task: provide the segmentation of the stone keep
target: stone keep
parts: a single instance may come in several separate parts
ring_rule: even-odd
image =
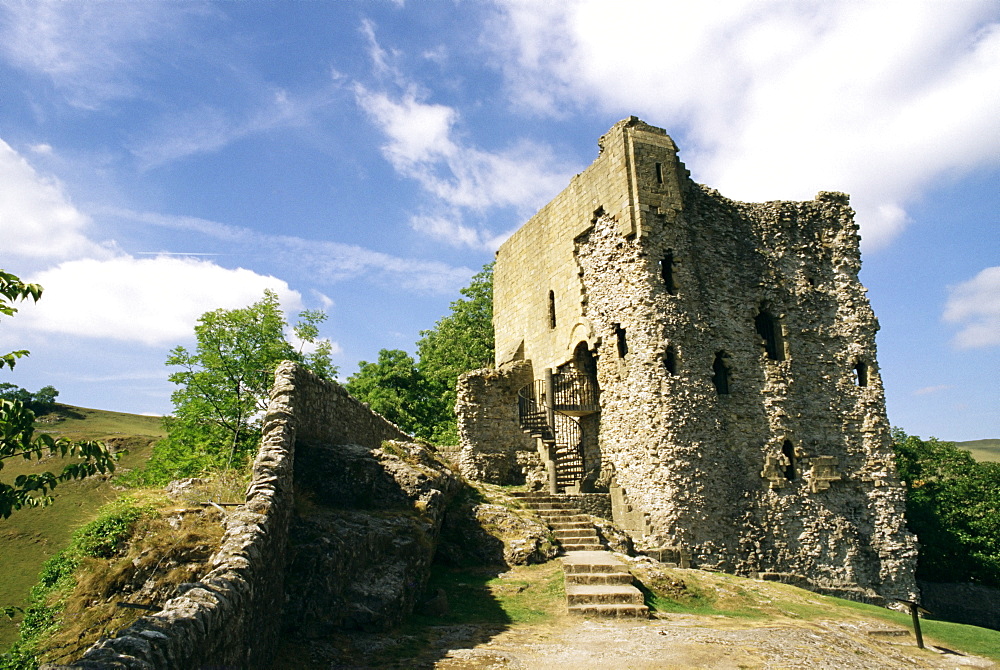
[[[859,279],[859,234],[845,193],[822,192],[808,202],[740,203],[692,181],[666,132],[630,116],[599,139],[599,157],[498,249],[494,273],[494,320],[498,369],[473,373],[460,380],[458,408],[463,470],[469,476],[507,484],[535,466],[534,479],[557,491],[610,491],[615,519],[648,548],[673,553],[686,564],[790,582],[857,599],[880,597],[913,598],[916,543],[903,524],[904,492],[897,479],[875,347],[876,320]]]

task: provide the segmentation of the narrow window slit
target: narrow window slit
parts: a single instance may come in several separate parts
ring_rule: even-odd
[[[657,184],[662,184],[663,182],[662,164],[658,162],[655,165],[655,170],[656,180]]]
[[[792,481],[796,480],[796,460],[794,450],[794,446],[790,441],[786,440],[782,447],[782,453],[788,462],[785,466],[784,475],[787,480]]]
[[[669,374],[672,376],[677,376],[677,355],[675,346],[671,345],[667,347],[664,357],[664,366]]]
[[[716,353],[712,368],[713,372],[712,381],[719,395],[725,395],[730,393],[730,370],[726,360],[727,357],[725,352],[721,351]]]
[[[554,329],[556,326],[556,321],[555,300],[554,291],[550,290],[548,296],[548,302],[549,324],[550,329]]]
[[[755,327],[758,334],[763,340],[766,352],[769,359],[778,361],[785,360],[783,343],[781,340],[781,328],[779,320],[768,312],[762,310],[755,318]]]
[[[624,359],[628,352],[628,347],[626,339],[626,330],[619,325],[621,324],[614,324],[614,331],[616,336],[618,357]]]
[[[854,368],[855,376],[855,382],[858,387],[866,387],[868,384],[868,365],[863,361],[858,361]]]
[[[668,249],[664,255],[660,262],[660,270],[661,278],[667,291],[672,295],[676,293],[676,286],[673,269],[674,265],[674,254],[672,249]]]

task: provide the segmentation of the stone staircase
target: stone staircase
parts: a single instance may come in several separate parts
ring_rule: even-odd
[[[624,564],[608,551],[574,551],[563,557],[565,588],[569,613],[598,616],[644,618],[648,616],[648,609],[645,605],[642,593],[632,584],[633,578]]]
[[[587,551],[601,551],[603,547],[589,517],[566,501],[561,495],[557,495],[528,492],[516,492],[512,494],[545,521],[552,531],[564,552]]]
[[[563,559],[565,588],[569,613],[597,616],[645,618],[649,610],[644,604],[642,593],[632,584],[633,578],[626,566],[611,553],[603,549],[598,536],[588,516],[558,495],[518,492],[513,494],[545,521],[565,552]]]

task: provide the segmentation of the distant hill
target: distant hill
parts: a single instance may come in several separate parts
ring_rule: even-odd
[[[1000,439],[981,439],[954,443],[960,448],[969,450],[978,461],[983,462],[1000,462]]]
[[[52,492],[55,499],[53,506],[19,510],[6,520],[0,520],[0,545],[3,549],[3,577],[0,581],[0,606],[23,606],[30,587],[36,583],[41,565],[52,555],[67,545],[73,530],[94,518],[99,507],[117,497],[121,493],[112,487],[107,477],[95,477],[84,480],[62,483]],[[165,436],[160,417],[122,413],[57,404],[54,410],[36,418],[36,431],[79,440],[102,440],[116,450],[127,450],[117,465],[118,470],[140,466],[148,460],[154,442]],[[0,481],[10,482],[18,475],[47,470],[58,471],[63,467],[62,458],[45,458],[40,461],[13,458],[5,460],[0,475]],[[16,637],[17,631],[10,620],[0,615],[0,652],[4,652]]]
[[[167,436],[162,425],[162,417],[124,413],[71,406],[57,403],[52,411],[36,417],[36,430],[80,440],[89,439],[105,439],[123,435],[130,436],[145,436],[159,438]]]

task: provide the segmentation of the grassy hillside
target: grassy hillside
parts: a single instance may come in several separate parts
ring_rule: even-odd
[[[959,448],[969,450],[978,461],[983,462],[1000,462],[1000,439],[982,439],[955,443]]]
[[[97,509],[121,493],[114,489],[106,476],[89,479],[60,484],[54,491],[55,503],[50,507],[19,510],[6,520],[0,520],[0,544],[3,548],[3,577],[0,581],[0,606],[23,606],[28,590],[36,582],[41,564],[67,544],[73,531],[96,516]],[[165,435],[160,418],[75,407],[60,404],[51,412],[38,418],[36,425],[39,431],[75,439],[103,440],[115,449],[129,451],[119,461],[118,470],[140,466],[149,458],[152,443]],[[0,480],[10,481],[19,474],[48,470],[59,471],[63,466],[62,459],[54,458],[32,461],[16,458],[5,461]],[[16,637],[16,629],[9,620],[0,616],[0,649],[6,649]]]

